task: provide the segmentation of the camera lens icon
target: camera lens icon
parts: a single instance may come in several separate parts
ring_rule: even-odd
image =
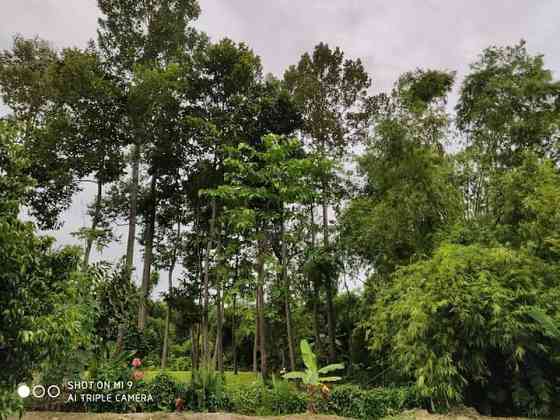
[[[46,387],[42,385],[34,385],[31,391],[31,395],[35,398],[39,399],[43,398],[47,396],[51,398],[56,398],[61,395],[61,390],[59,386],[55,385],[50,385]],[[24,398],[20,392],[20,388],[24,394],[27,392],[27,396],[29,396],[29,387],[24,384],[28,391],[21,385],[18,389],[18,394]]]
[[[23,383],[18,386],[17,391],[18,395],[22,398],[26,398],[30,395],[31,391],[31,389],[24,383]]]

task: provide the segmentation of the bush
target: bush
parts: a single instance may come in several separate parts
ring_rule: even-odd
[[[263,407],[270,412],[264,414],[274,415],[293,414],[305,412],[307,405],[307,398],[305,393],[299,391],[291,384],[284,380],[273,378],[272,383],[272,387],[264,394]]]
[[[255,415],[258,413],[264,399],[263,395],[267,390],[262,382],[255,382],[248,385],[242,385],[228,391],[229,396],[233,407],[233,411],[240,414],[249,415]]]
[[[170,357],[169,363],[168,361],[169,369],[176,371],[188,371],[192,369],[192,361],[190,357],[186,356],[179,356],[171,358]]]
[[[211,368],[201,368],[192,372],[192,376],[191,383],[186,396],[187,407],[195,411],[216,411],[221,410],[228,411],[231,406],[229,398],[225,391],[224,380],[220,373]]]
[[[7,419],[10,416],[14,416],[18,415],[20,419],[23,414],[23,403],[22,399],[17,396],[15,387],[11,388],[8,386],[4,386],[4,384],[0,384],[0,419],[3,420]]]
[[[162,372],[155,377],[146,387],[146,393],[151,395],[153,399],[152,402],[145,404],[144,411],[173,411],[175,408],[175,401],[178,397],[185,398],[187,392],[185,387],[175,382],[169,376]]]
[[[368,420],[381,418],[399,413],[406,409],[417,407],[421,405],[415,388],[411,387],[376,388],[364,390],[354,385],[340,385],[334,387],[328,400],[319,406],[320,410],[322,411],[341,416]]]
[[[230,391],[229,394],[232,406],[234,412],[247,415],[278,415],[302,413],[306,411],[307,403],[306,395],[290,384],[286,381],[273,378],[272,387],[269,387],[261,381],[257,381],[249,385],[242,385]]]
[[[431,259],[415,263],[396,272],[389,287],[378,292],[368,327],[373,331],[371,342],[375,351],[389,353],[392,366],[403,374],[414,378],[422,395],[432,400],[436,409],[464,402],[498,415],[549,416],[558,405],[555,388],[560,386],[560,363],[554,356],[554,343],[546,334],[546,330],[530,316],[533,311],[540,308],[554,320],[560,315],[560,290],[557,270],[522,251],[516,251],[501,247],[488,248],[477,245],[466,246],[446,244],[440,247]]]

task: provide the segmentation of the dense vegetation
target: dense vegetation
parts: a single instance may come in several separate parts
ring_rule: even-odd
[[[531,56],[523,44],[485,49],[462,81],[454,111],[446,104],[457,75],[444,70],[418,69],[400,76],[391,92],[371,95],[371,78],[359,59],[347,59],[342,50],[321,43],[278,77],[263,74],[260,60],[247,45],[226,39],[214,42],[191,25],[201,12],[196,0],[97,0],[101,13],[97,40],[84,48],[53,49],[46,40],[14,37],[13,49],[0,53],[0,93],[10,112],[0,124],[0,414],[22,406],[13,389],[21,382],[59,383],[70,378],[130,379],[132,358],[142,358],[143,366],[193,372],[188,388],[161,374],[153,382],[137,382],[160,398],[153,406],[125,407],[131,410],[172,409],[176,397],[182,396],[193,410],[231,409],[248,414],[279,414],[306,410],[310,397],[294,385],[277,378],[280,370],[297,371],[304,365],[297,343],[306,338],[321,364],[344,362],[343,381],[312,404],[320,410],[353,417],[374,418],[422,403],[437,411],[463,402],[485,413],[551,416],[560,411],[560,279],[560,84],[546,67],[542,56]],[[36,229],[59,230],[75,195],[92,183],[95,187],[88,213],[92,225],[74,232],[83,247],[61,247]],[[92,255],[118,239],[117,226],[128,227],[121,261],[92,261]],[[224,389],[224,371],[253,370],[264,382]],[[152,291],[167,276],[167,291],[162,299]],[[143,267],[133,266],[141,244]]]

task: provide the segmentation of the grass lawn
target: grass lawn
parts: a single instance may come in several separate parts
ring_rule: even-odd
[[[225,371],[225,378],[226,386],[231,386],[233,387],[244,384],[250,384],[256,380],[256,375],[252,372],[238,372],[238,375],[234,375],[233,371]],[[166,374],[175,380],[179,382],[190,382],[191,378],[191,371],[183,371],[163,370]],[[153,370],[145,370],[145,379],[148,383],[155,378],[162,370],[155,369]]]

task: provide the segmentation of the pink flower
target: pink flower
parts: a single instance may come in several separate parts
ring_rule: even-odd
[[[142,380],[144,377],[144,372],[139,370],[134,370],[133,375],[133,379],[136,380]]]
[[[141,366],[142,363],[140,359],[138,358],[134,358],[132,361],[132,366],[136,368],[140,366]]]

